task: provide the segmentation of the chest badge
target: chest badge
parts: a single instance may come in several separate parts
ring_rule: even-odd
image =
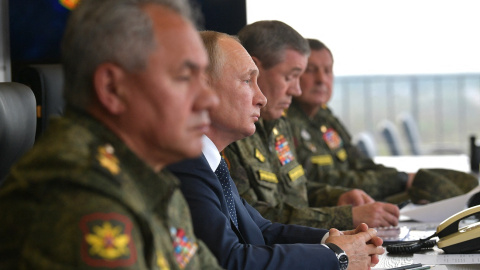
[[[305,140],[311,140],[311,136],[309,132],[305,129],[302,129],[301,132],[301,137]]]
[[[275,138],[275,149],[277,153],[277,155],[282,165],[282,166],[287,164],[294,160],[294,157],[290,149],[289,143],[288,142],[285,137],[281,134]]]
[[[187,237],[184,230],[180,228],[170,227],[170,233],[173,240],[174,254],[176,260],[179,266],[183,269],[189,262],[193,257],[198,249],[198,245]]]
[[[324,134],[323,133],[323,138],[324,140],[327,144],[330,149],[334,151],[342,147],[343,146],[343,142],[341,138],[336,131],[332,128],[328,128]]]

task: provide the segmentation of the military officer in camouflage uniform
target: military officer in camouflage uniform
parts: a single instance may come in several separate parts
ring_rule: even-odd
[[[290,128],[282,116],[283,111],[288,108],[292,96],[301,94],[298,85],[299,76],[305,69],[309,52],[308,44],[296,31],[284,23],[276,21],[261,21],[244,27],[239,33],[240,40],[252,57],[260,71],[258,83],[263,93],[267,98],[267,104],[261,111],[261,119],[256,125],[256,134],[232,144],[225,149],[224,154],[230,165],[230,171],[240,194],[266,218],[276,222],[305,225],[315,227],[333,227],[345,229],[353,228],[363,221],[372,227],[394,225],[398,222],[399,212],[397,206],[375,202],[362,191],[322,185],[319,189],[323,200],[327,198],[340,202],[359,204],[370,203],[354,207],[347,205],[336,207],[312,208],[321,205],[309,205],[307,197],[307,181],[303,168],[298,162]]]
[[[198,34],[188,18],[189,8],[183,1],[129,0],[82,0],[69,19],[62,46],[66,79],[65,92],[67,106],[65,116],[52,121],[40,140],[13,168],[0,190],[0,269],[164,269],[220,269],[216,260],[204,244],[194,236],[188,206],[179,189],[179,182],[170,172],[161,169],[166,165],[201,153],[201,136],[208,127],[208,110],[218,104],[218,98],[205,86],[204,75],[208,60]]]
[[[330,50],[320,41],[308,38],[311,53],[305,73],[300,78],[300,85],[302,89],[302,95],[294,99],[288,111],[288,118],[292,125],[299,159],[304,168],[309,179],[315,180],[319,183],[354,188],[359,188],[365,191],[376,200],[385,200],[397,203],[410,197],[417,202],[422,200],[435,201],[464,193],[474,187],[478,182],[473,176],[464,173],[439,169],[421,170],[416,176],[374,163],[370,158],[364,157],[352,143],[350,134],[327,106],[332,93],[333,79],[333,57]],[[309,192],[310,202],[314,203],[317,198],[315,189]],[[455,179],[455,184],[448,179]],[[408,190],[409,195],[404,191]]]

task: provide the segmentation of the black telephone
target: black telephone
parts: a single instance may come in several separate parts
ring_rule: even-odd
[[[447,253],[464,253],[477,250],[480,250],[480,222],[478,222],[459,228],[460,221],[466,218],[480,213],[480,205],[478,205],[464,210],[452,216],[444,221],[437,227],[436,234],[440,238],[436,245]]]
[[[445,253],[465,253],[480,250],[480,222],[478,222],[459,228],[459,223],[463,220],[474,215],[480,215],[480,205],[471,207],[449,217],[438,226],[435,233],[427,238],[414,242],[403,243],[390,245],[386,247],[387,251],[391,253],[414,253],[427,248],[431,248],[436,244],[439,248],[443,249]],[[434,237],[439,237],[438,243],[434,240],[429,240]]]

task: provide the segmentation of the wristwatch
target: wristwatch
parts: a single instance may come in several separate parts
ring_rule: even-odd
[[[325,245],[335,252],[336,255],[340,265],[340,270],[346,270],[349,262],[347,254],[339,247],[335,244],[331,243],[326,243]]]

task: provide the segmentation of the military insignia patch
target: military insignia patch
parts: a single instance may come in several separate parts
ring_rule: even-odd
[[[258,172],[260,180],[261,180],[273,183],[278,183],[278,181],[277,177],[274,173],[262,170],[259,170]]]
[[[184,230],[180,228],[171,227],[170,232],[173,242],[174,252],[175,258],[179,266],[183,269],[189,262],[195,254],[198,248],[198,245],[187,237]]]
[[[157,265],[160,269],[161,270],[170,270],[170,268],[166,259],[162,252],[157,252]]]
[[[95,267],[124,267],[132,265],[136,262],[137,258],[136,250],[131,236],[132,224],[128,217],[115,213],[94,213],[83,217],[82,218],[79,225],[82,233],[82,239],[81,256],[83,260],[87,265]]]
[[[335,130],[331,128],[330,128],[326,130],[327,131],[323,134],[323,138],[326,143],[331,150],[335,150],[343,146],[343,142],[341,138]]]
[[[317,164],[321,166],[328,165],[329,165],[333,164],[333,160],[332,156],[328,155],[316,155],[318,156],[313,156],[311,157],[311,161],[313,164]]]
[[[302,166],[300,165],[299,165],[295,167],[295,168],[288,172],[289,177],[292,182],[296,181],[298,178],[304,175],[304,171]]]
[[[107,144],[103,146],[99,146],[98,149],[97,159],[102,167],[106,169],[111,173],[114,175],[118,174],[120,170],[119,166],[119,162],[118,158],[114,155],[114,149],[111,145]]]
[[[275,149],[277,153],[277,155],[282,165],[282,166],[287,164],[294,160],[294,157],[290,149],[288,141],[287,141],[283,135],[278,135],[275,139]]]
[[[338,154],[336,154],[340,161],[345,161],[347,158],[347,151],[346,153],[345,149],[341,149],[341,150],[336,153]]]
[[[259,161],[263,163],[264,161],[265,163],[265,158],[263,154],[261,153],[259,149],[255,148],[255,156]]]

